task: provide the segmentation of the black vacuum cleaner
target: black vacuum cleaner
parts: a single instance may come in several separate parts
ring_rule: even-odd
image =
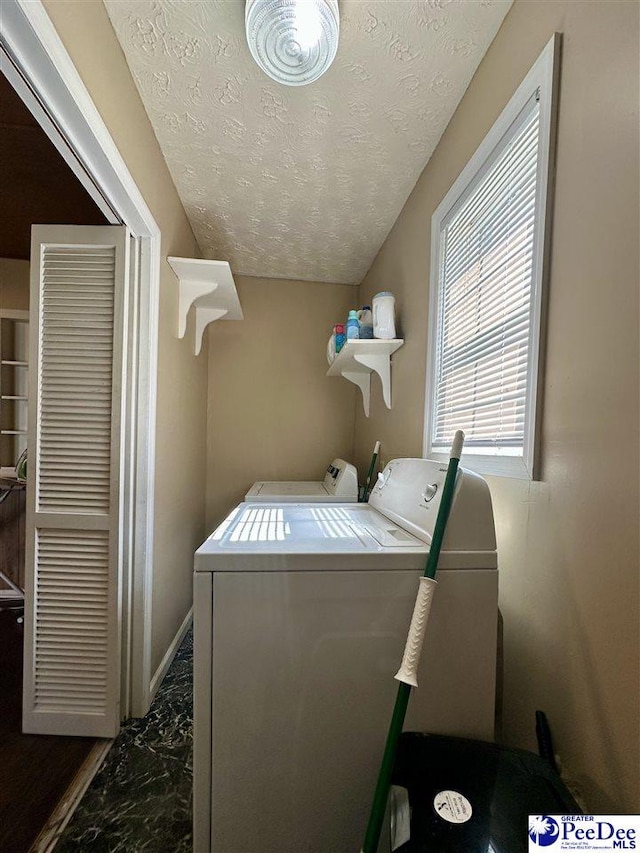
[[[396,853],[526,853],[529,849],[529,815],[582,814],[581,809],[560,778],[555,765],[548,727],[543,712],[537,712],[537,730],[540,755],[491,743],[454,737],[406,732],[401,735],[392,777],[395,792],[406,789],[410,811],[410,839],[395,848]]]

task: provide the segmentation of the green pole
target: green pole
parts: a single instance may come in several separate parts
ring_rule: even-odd
[[[372,804],[369,820],[361,853],[377,853],[384,818],[398,742],[401,734],[411,691],[411,685],[401,681],[399,685]],[[430,549],[423,576],[433,579],[436,573],[440,552],[453,497],[458,466],[465,434],[458,430],[455,435]]]
[[[371,488],[372,479],[379,452],[380,442],[376,441],[364,487],[361,496],[360,502],[367,502],[369,493]]]

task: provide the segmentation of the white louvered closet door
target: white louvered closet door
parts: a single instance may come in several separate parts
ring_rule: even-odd
[[[126,335],[123,307],[127,289],[128,239],[126,227],[33,226],[31,254],[31,345],[29,403],[27,544],[23,731],[28,733],[112,737],[119,729],[121,528],[120,521],[122,382],[123,345]]]

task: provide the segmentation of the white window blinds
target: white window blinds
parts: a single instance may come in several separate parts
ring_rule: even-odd
[[[465,430],[465,449],[471,452],[522,455],[525,433],[532,309],[532,283],[538,166],[540,112],[537,95],[532,97],[441,224],[440,239],[437,334],[430,446],[435,450],[448,449],[456,428]]]

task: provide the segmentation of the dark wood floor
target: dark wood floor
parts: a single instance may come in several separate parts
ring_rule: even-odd
[[[14,480],[8,480],[0,478],[0,545],[0,568],[19,588],[24,589],[25,544],[25,522],[26,488]]]
[[[97,740],[90,738],[21,735],[22,643],[23,627],[17,621],[18,612],[0,608],[0,853],[27,853]]]

